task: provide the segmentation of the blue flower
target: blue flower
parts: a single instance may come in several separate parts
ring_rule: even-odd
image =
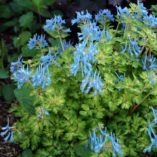
[[[149,136],[151,141],[151,144],[146,148],[145,148],[143,152],[146,153],[147,152],[151,152],[151,150],[153,146],[157,149],[157,136],[154,131],[153,128],[154,125],[155,127],[155,124],[149,122],[147,130]]]
[[[17,71],[18,69],[22,67],[22,57],[21,58],[20,56],[16,62],[12,62],[10,67],[10,71],[13,73]]]
[[[83,93],[85,89],[89,82],[91,74],[89,71],[88,73],[85,78],[85,79],[82,80],[82,83],[80,87],[80,88]]]
[[[63,40],[63,44],[64,50],[72,46],[72,43],[69,41]],[[61,47],[60,46],[57,50],[58,53],[61,53],[63,51]]]
[[[51,83],[51,76],[48,69],[48,66],[43,66],[41,63],[37,69],[36,73],[33,75],[31,79],[33,87],[41,86],[42,88],[42,90],[46,89],[44,88],[50,85]]]
[[[116,154],[120,154],[118,155],[122,156],[122,153],[121,146],[118,142],[118,141],[112,133],[111,133],[110,137],[109,137],[111,141],[112,145],[112,156],[115,157],[116,157]]]
[[[52,31],[56,29],[61,29],[63,24],[65,24],[65,19],[64,21],[60,15],[57,16],[55,16],[55,17],[51,19],[47,19],[46,22],[46,24],[44,26],[44,30],[48,31]]]
[[[157,66],[156,58],[152,55],[146,56],[148,55],[145,55],[142,60],[142,64],[143,70],[149,71],[150,70],[156,70]]]
[[[116,71],[115,73],[118,79],[116,82],[119,81],[123,81],[125,77],[125,72],[123,75],[119,75]]]
[[[157,74],[149,74],[148,72],[148,76],[151,84],[154,85],[156,81],[157,76],[155,75]]]
[[[143,3],[138,0],[137,3],[137,5],[141,12],[143,17],[147,16],[148,14],[147,8],[145,7],[144,7]]]
[[[130,40],[130,43],[129,52],[132,56],[134,53],[137,59],[139,55],[140,55],[141,51],[141,49],[139,45],[138,44],[137,40],[135,38],[134,40]]]
[[[59,52],[58,52],[53,55],[52,56],[50,49],[48,53],[48,54],[40,57],[41,64],[45,66],[49,66],[49,65],[54,63],[55,64],[58,66],[60,65],[56,62],[55,58],[56,59],[59,54]]]
[[[44,118],[45,116],[49,116],[50,115],[48,111],[44,108],[42,107],[38,107],[37,110],[37,118],[45,119]]]
[[[92,18],[92,16],[89,12],[88,14],[88,11],[85,12],[83,11],[79,12],[76,12],[76,16],[78,16],[74,19],[72,19],[71,23],[73,24],[71,25],[77,24],[81,22],[90,22]]]
[[[102,83],[100,75],[95,72],[93,73],[92,74],[88,82],[88,84],[86,84],[86,88],[87,88],[85,92],[84,90],[85,88],[85,85],[83,85],[84,81],[83,79],[81,87],[82,85],[84,88],[81,89],[83,89],[82,92],[84,92],[87,94],[89,92],[92,87],[94,91],[94,95],[96,95],[96,94],[101,92],[103,87],[103,83]]]
[[[146,148],[145,148],[143,152],[146,153],[147,152],[151,152],[153,145],[157,150],[157,134],[155,134],[153,127],[156,127],[157,121],[157,109],[155,109],[152,107],[149,108],[151,109],[153,113],[153,117],[154,119],[152,123],[149,121],[148,122],[148,126],[147,131],[151,142],[149,146]]]
[[[90,147],[91,151],[93,151],[98,154],[102,149],[104,146],[106,142],[106,138],[104,138],[104,137],[100,135],[101,136],[97,137],[95,129],[91,134],[90,132],[90,138],[88,142],[89,142]]]
[[[80,65],[80,64],[83,60],[84,55],[87,54],[83,51],[85,51],[85,48],[87,43],[84,41],[82,42],[77,45],[76,44],[76,49],[74,53],[74,63],[70,66],[70,70],[73,75],[76,76],[77,73],[79,69]]]
[[[110,40],[111,42],[112,36],[109,32],[108,30],[103,30],[101,35],[101,39],[104,39],[109,42]]]
[[[24,64],[22,67],[13,73],[13,78],[17,83],[19,90],[24,84],[25,83],[26,83],[29,79],[31,73],[28,68],[28,65],[25,69]]]
[[[151,109],[153,113],[154,123],[157,124],[157,109],[155,109],[152,107],[149,108]]]
[[[122,155],[121,145],[118,142],[114,135],[111,132],[110,136],[106,131],[106,129],[104,130],[100,129],[100,133],[99,138],[96,134],[96,133],[95,129],[91,134],[90,132],[90,138],[88,142],[88,145],[86,146],[90,145],[90,150],[93,151],[98,154],[99,153],[101,152],[99,151],[105,150],[106,152],[107,148],[105,148],[105,146],[107,142],[111,142],[112,146],[112,156],[115,157],[116,157],[116,154],[119,154],[121,157]]]
[[[47,46],[48,46],[48,44],[46,40],[45,41],[45,36],[44,35],[40,35],[40,36],[36,34],[33,36],[34,37],[30,39],[28,43],[28,47],[29,49],[38,48],[43,48]]]
[[[106,17],[111,21],[113,22],[114,20],[114,18],[110,11],[107,9],[103,9],[105,10],[101,10],[98,12],[99,13],[95,15],[95,19],[97,22],[104,21],[105,16]]]
[[[78,33],[79,39],[81,41],[85,40],[89,40],[93,42],[94,41],[99,41],[100,39],[101,33],[100,28],[96,25],[95,21],[94,23],[88,23],[82,26],[81,29],[81,33]]]
[[[125,16],[129,16],[129,11],[127,7],[123,8],[119,7],[121,6],[116,6],[117,10],[117,15],[121,17]]]
[[[6,143],[8,141],[13,142],[14,138],[13,140],[13,133],[12,128],[14,128],[10,126],[9,123],[9,117],[8,120],[7,125],[1,128],[1,130],[2,130],[0,134],[1,136],[4,140]]]
[[[157,18],[155,16],[151,15],[147,16],[144,16],[143,21],[145,24],[151,27],[157,27]]]
[[[128,44],[126,41],[125,46],[122,47],[121,55],[122,54],[126,52],[127,50],[131,56],[135,55],[137,59],[141,53],[141,48],[138,44],[137,40],[136,39],[132,40],[130,39]]]

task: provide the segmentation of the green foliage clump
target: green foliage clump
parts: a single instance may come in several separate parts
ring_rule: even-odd
[[[51,46],[38,49],[38,53],[31,59],[23,62],[29,66],[32,76],[37,71],[33,70],[40,65],[39,58],[49,52],[53,55],[59,51],[59,56],[55,57],[56,64],[49,65],[49,72],[51,74],[52,83],[43,90],[39,87],[33,88],[31,79],[28,79],[22,88],[14,90],[16,97],[20,104],[13,104],[11,111],[15,113],[16,116],[21,118],[14,125],[14,140],[24,149],[31,149],[33,152],[33,156],[37,157],[41,156],[46,157],[77,157],[81,156],[85,157],[104,156],[111,157],[112,149],[109,144],[104,146],[106,152],[102,151],[98,154],[96,154],[85,147],[89,138],[89,134],[93,129],[107,127],[108,132],[114,132],[122,148],[123,156],[137,157],[144,156],[143,150],[149,145],[150,141],[147,132],[147,120],[152,118],[149,106],[156,106],[157,101],[156,96],[157,95],[156,66],[155,61],[150,67],[149,63],[151,55],[157,57],[157,39],[156,30],[143,20],[143,10],[141,2],[139,5],[131,4],[129,9],[116,17],[118,24],[116,29],[110,24],[109,19],[105,17],[97,23],[102,35],[98,41],[96,37],[93,43],[97,45],[97,53],[94,54],[96,60],[92,63],[92,70],[99,72],[103,86],[100,92],[94,95],[93,88],[86,94],[80,90],[80,85],[82,81],[82,70],[85,63],[81,61],[79,69],[75,77],[70,73],[71,66],[74,62],[74,54],[76,54],[77,48],[73,46],[64,48],[62,39],[66,36],[62,31],[63,27],[56,27],[56,31],[51,30],[47,33],[50,35],[49,42]],[[79,26],[83,35],[89,31],[82,28],[91,24],[86,18],[80,20]],[[92,34],[88,34],[82,37],[87,42],[84,57],[89,52]],[[79,44],[82,43],[82,38],[79,39]],[[15,73],[13,73],[13,79],[15,77]],[[95,32],[99,34],[99,30]],[[153,154],[156,150],[152,150]],[[95,24],[95,29],[97,28]],[[42,44],[38,42],[37,44]]]

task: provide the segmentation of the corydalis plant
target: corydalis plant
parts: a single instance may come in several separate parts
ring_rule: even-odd
[[[98,137],[96,134],[96,130],[94,130],[91,134],[90,132],[90,137],[88,142],[87,144],[87,148],[89,144],[89,148],[93,151],[98,154],[99,153],[102,151],[104,152],[109,150],[110,148],[112,151],[112,156],[115,157],[116,157],[116,154],[119,154],[121,157],[122,155],[121,145],[118,142],[114,135],[115,134],[110,133],[112,134],[108,134],[106,130],[104,130],[100,129],[100,134]],[[111,147],[109,148],[107,148],[107,143],[111,143]]]
[[[26,61],[19,58],[17,62],[12,63],[11,71],[14,73],[22,68],[26,69],[28,66],[29,74],[29,79],[20,83],[22,89],[15,91],[16,96],[22,105],[13,107],[13,112],[22,119],[14,125],[19,132],[15,132],[15,141],[19,142],[24,149],[31,148],[36,156],[65,156],[69,157],[74,156],[80,157],[82,155],[90,154],[94,156],[112,156],[119,155],[128,156],[135,157],[139,156],[144,157],[143,151],[150,141],[147,138],[146,128],[147,128],[146,112],[149,116],[148,106],[152,106],[157,103],[156,94],[157,89],[156,74],[157,39],[156,30],[145,22],[144,16],[150,16],[141,2],[136,5],[131,3],[129,8],[125,8],[117,7],[117,16],[113,19],[118,23],[116,30],[112,25],[113,20],[112,15],[108,10],[102,11],[98,13],[100,20],[98,20],[88,12],[77,13],[76,18],[72,20],[72,24],[77,24],[80,29],[78,33],[78,44],[71,46],[65,43],[65,39],[68,34],[62,31],[68,29],[63,19],[55,17],[45,23],[44,28],[51,37],[45,34],[45,39],[49,45],[39,49],[37,43],[33,49],[37,50],[38,54]],[[90,131],[98,126],[106,126],[110,131],[115,133],[117,138],[112,134],[108,134],[104,131],[97,133],[91,133],[91,137],[89,149],[85,149],[85,144],[88,139]],[[105,136],[110,146],[105,144]],[[154,140],[153,131],[150,134]],[[30,96],[26,99],[26,94]],[[152,153],[155,150],[151,149]],[[32,89],[32,82],[34,86]],[[25,94],[18,94],[21,92]],[[154,145],[150,146],[155,148]]]

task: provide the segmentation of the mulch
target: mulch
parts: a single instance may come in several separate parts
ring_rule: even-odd
[[[21,151],[18,145],[16,144],[11,143],[7,142],[4,142],[2,138],[0,136],[0,157],[17,157]],[[7,123],[7,118],[9,118],[10,124],[11,125],[16,121],[15,117],[10,113],[9,114],[8,110],[10,107],[10,105],[0,100],[0,130],[1,128],[1,127],[6,125]]]

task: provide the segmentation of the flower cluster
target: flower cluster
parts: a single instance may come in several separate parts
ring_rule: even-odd
[[[36,48],[40,49],[45,47],[48,46],[48,42],[45,40],[45,36],[43,35],[39,35],[35,34],[33,37],[33,38],[30,39],[28,43],[28,48],[31,49]]]
[[[155,132],[153,128],[154,127],[157,125],[157,110],[152,107],[151,107],[153,114],[154,119],[152,123],[150,122],[149,121],[147,130],[149,137],[151,141],[151,143],[148,147],[144,149],[144,153],[149,152],[151,152],[153,146],[154,147],[157,149],[157,134],[155,134]]]
[[[95,19],[97,22],[104,21],[104,19],[105,17],[109,19],[110,21],[114,22],[114,18],[110,11],[107,9],[103,9],[105,10],[101,10],[98,12],[99,13],[95,15]]]
[[[145,55],[142,60],[142,64],[143,70],[149,71],[150,70],[156,70],[157,66],[156,58],[152,55],[146,56],[148,55]]]
[[[97,53],[97,45],[96,45],[91,42],[88,48],[86,48],[87,44],[87,42],[83,41],[83,42],[78,44],[76,47],[76,51],[74,53],[74,62],[71,66],[71,72],[75,77],[80,67],[81,69],[83,80],[81,86],[81,88],[80,86],[82,92],[88,93],[91,88],[95,89],[94,90],[94,94],[100,93],[102,89],[103,85],[103,84],[100,77],[98,73],[93,71],[92,64],[93,63],[95,62],[95,56]],[[85,90],[86,86],[88,88]]]
[[[131,56],[135,55],[137,59],[141,53],[141,49],[139,45],[138,44],[137,40],[136,39],[132,40],[130,39],[128,44],[126,41],[125,46],[126,47],[123,47],[121,52],[122,54],[126,52],[127,51]]]
[[[153,27],[157,27],[157,18],[154,16],[148,13],[147,9],[144,7],[143,2],[142,4],[139,0],[138,2],[138,7],[139,9],[142,14],[142,19],[143,23],[147,25],[148,26]]]
[[[86,12],[82,11],[80,12],[76,12],[76,18],[72,19],[71,23],[73,24],[71,25],[77,24],[82,22],[86,22],[84,23],[89,22],[90,22],[92,18],[92,16],[87,10]]]
[[[40,63],[35,73],[34,74],[32,69],[30,72],[28,65],[27,64],[26,69],[22,62],[20,57],[17,62],[13,62],[11,65],[11,71],[13,74],[13,78],[17,83],[19,90],[27,81],[31,81],[33,87],[36,87],[41,86],[43,90],[48,86],[50,85],[52,81],[51,80],[51,75],[49,71],[49,67],[52,63],[53,64],[59,65],[55,60],[58,54],[59,53],[55,53],[53,56],[49,50],[49,53],[47,55],[43,56],[41,56],[40,61]]]
[[[12,128],[9,123],[9,119],[8,117],[7,125],[1,128],[1,130],[2,130],[0,134],[1,136],[4,140],[6,143],[8,141],[13,142],[14,138],[13,140],[13,133]]]
[[[107,149],[105,145],[109,142],[112,144],[112,156],[115,157],[116,157],[116,154],[120,154],[118,155],[122,156],[122,153],[121,146],[118,142],[114,135],[115,134],[110,133],[112,134],[109,134],[105,131],[107,130],[104,130],[100,129],[100,136],[97,136],[96,133],[95,129],[91,134],[90,132],[90,138],[87,144],[87,148],[89,146],[91,150],[98,154],[99,153],[101,152],[99,151],[106,151]]]
[[[99,28],[96,24],[95,22],[91,23],[92,22],[88,23],[82,26],[81,28],[81,32],[79,33],[78,34],[78,35],[80,41],[85,40],[89,40],[93,42],[94,41],[99,41],[101,34],[101,32]]]
[[[62,25],[65,24],[65,19],[64,21],[60,15],[57,16],[53,17],[55,18],[48,19],[46,20],[46,24],[44,26],[44,30],[48,31],[52,31],[58,28],[59,29],[61,29]]]
[[[10,72],[12,72],[12,73],[17,71],[17,70],[23,66],[22,63],[22,59],[21,61],[22,57],[19,57],[17,61],[16,62],[12,62],[10,68]]]
[[[100,93],[103,87],[103,83],[102,82],[99,74],[95,72],[94,73],[93,72],[91,76],[89,72],[83,81],[82,79],[82,83],[80,89],[81,87],[81,91],[86,93],[87,94],[90,90],[91,89],[93,88],[94,90],[94,95],[97,95],[95,94]],[[86,91],[85,89],[86,87]]]
[[[49,86],[51,83],[51,76],[49,72],[48,66],[43,66],[41,63],[37,69],[36,73],[33,75],[32,75],[31,79],[33,88],[34,87],[41,86],[44,91],[45,87]]]
[[[120,18],[124,18],[122,17],[127,16],[125,17],[129,16],[130,12],[129,14],[129,11],[127,7],[123,8],[120,7],[122,6],[118,6],[116,7],[117,9],[117,14]]]
[[[23,64],[22,67],[21,67],[15,71],[13,73],[13,78],[17,83],[19,90],[24,84],[25,83],[28,81],[31,74],[30,70],[29,69],[27,65],[26,69]]]

